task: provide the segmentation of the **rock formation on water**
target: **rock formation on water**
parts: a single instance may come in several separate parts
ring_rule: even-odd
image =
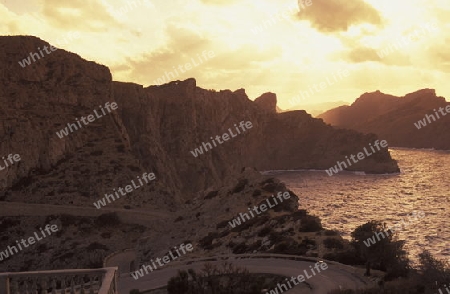
[[[311,169],[328,169],[346,155],[359,153],[378,137],[349,130],[337,130],[303,111],[277,113],[275,93],[266,93],[254,102],[249,99],[243,89],[214,91],[197,87],[196,80],[174,81],[164,85],[144,87],[133,83],[114,82],[107,67],[83,59],[78,55],[59,49],[23,67],[18,64],[32,52],[50,45],[36,37],[24,36],[0,37],[0,91],[2,122],[0,126],[0,156],[20,153],[21,161],[0,172],[0,207],[11,219],[1,221],[0,226],[9,228],[0,234],[0,251],[17,238],[32,232],[32,218],[43,217],[35,222],[43,224],[51,220],[62,224],[66,231],[60,233],[61,238],[46,247],[28,251],[31,256],[44,252],[48,258],[41,268],[56,266],[78,267],[97,263],[105,254],[137,244],[136,235],[146,229],[122,227],[122,231],[133,230],[133,238],[125,240],[111,228],[101,226],[107,219],[117,220],[110,216],[100,216],[101,211],[118,213],[121,219],[147,228],[145,235],[152,240],[152,252],[167,250],[168,243],[174,245],[187,239],[204,244],[200,247],[221,247],[208,242],[219,237],[207,237],[210,232],[217,229],[216,224],[230,219],[255,201],[259,202],[268,195],[251,192],[258,187],[273,184],[275,180],[266,181],[259,175],[252,181],[233,183],[248,166],[257,170]],[[120,187],[124,187],[145,172],[156,174],[155,180],[108,204],[105,209],[95,209],[93,203]],[[398,165],[384,149],[376,155],[354,165],[351,169],[377,173],[398,172]],[[236,133],[234,124],[250,121],[253,127],[203,154],[193,155],[191,151],[231,128]],[[108,103],[116,102],[119,108],[60,138],[56,133]],[[94,253],[91,261],[86,262],[76,255],[65,255],[64,251],[85,246]],[[244,239],[230,245],[233,251],[256,247],[267,231],[260,238],[249,232],[256,243],[244,245]],[[205,227],[180,223],[174,226],[171,217],[182,217],[189,221],[198,220],[205,223]],[[296,224],[288,226],[292,232],[307,215],[303,212],[292,217]],[[79,235],[83,240],[75,240],[69,231],[79,227],[85,228]],[[60,264],[53,261],[63,254],[68,261]],[[224,202],[230,202],[227,212],[216,211],[222,208]],[[84,217],[80,219],[69,218],[66,213]],[[226,185],[241,187],[227,191]],[[280,225],[290,217],[280,217]],[[7,237],[14,227],[15,237]],[[293,197],[293,208],[297,205],[297,197]],[[306,250],[307,244],[299,246],[302,252]],[[231,201],[227,197],[236,197],[240,200]],[[29,215],[26,221],[17,217]],[[239,230],[250,230],[247,225]],[[149,222],[152,215],[158,219]]]
[[[445,108],[450,104],[442,97],[438,97],[434,89],[424,89],[399,97],[382,93],[378,91],[361,95],[351,106],[341,106],[330,110],[318,116],[325,122],[337,127],[351,129],[365,133],[372,133],[377,134],[380,138],[388,141],[390,146],[396,147],[450,149],[449,129],[450,123],[450,115],[442,115],[440,111],[437,116],[434,111],[439,111],[440,107]],[[418,121],[426,122],[426,126],[422,125],[417,128]],[[430,116],[427,120],[426,115],[433,115],[434,119]]]

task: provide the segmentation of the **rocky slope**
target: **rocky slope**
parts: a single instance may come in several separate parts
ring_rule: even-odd
[[[382,92],[365,93],[350,106],[342,106],[328,111],[318,116],[331,125],[341,128],[346,128],[356,130],[360,132],[377,134],[381,138],[387,140],[391,146],[401,147],[420,148],[450,149],[449,129],[450,121],[450,116],[444,116],[439,113],[439,120],[435,113],[441,107],[445,108],[449,103],[442,97],[438,97],[433,89],[424,89],[406,95],[402,97],[398,97],[381,93]],[[423,120],[427,114],[432,114],[436,116],[436,121],[430,118],[431,124],[426,120],[427,126],[419,129],[414,125],[420,120]]]
[[[215,91],[198,88],[194,79],[172,82],[165,85],[145,87],[130,83],[112,82],[109,70],[104,66],[84,60],[75,54],[58,49],[23,68],[17,63],[48,43],[32,36],[0,37],[0,63],[3,70],[0,76],[0,95],[2,116],[0,154],[19,153],[22,159],[19,163],[0,173],[1,200],[19,201],[24,199],[28,202],[60,204],[88,205],[114,188],[122,187],[144,172],[155,172],[155,182],[135,191],[128,198],[109,205],[121,206],[127,203],[142,207],[150,206],[172,208],[211,186],[223,183],[225,177],[232,175],[247,165],[259,170],[282,169],[325,169],[333,165],[345,155],[360,151],[376,137],[345,130],[336,130],[301,110],[276,114],[276,96],[270,93],[253,103],[243,89]],[[55,133],[82,116],[87,116],[107,102],[118,103],[118,109],[61,139]],[[190,152],[211,138],[225,133],[242,121],[250,121],[253,127],[196,158]],[[399,168],[387,152],[382,152],[376,160],[370,158],[351,168],[377,173],[394,172]]]
[[[263,179],[256,170],[284,169],[327,169],[348,154],[359,152],[377,137],[346,130],[336,130],[302,111],[276,113],[276,94],[267,93],[255,102],[250,100],[243,89],[214,91],[198,88],[194,79],[147,87],[131,83],[113,82],[108,68],[62,50],[57,50],[23,68],[17,63],[48,44],[34,36],[0,37],[0,108],[2,116],[0,127],[0,156],[19,153],[22,160],[12,166],[0,171],[0,201],[36,204],[71,205],[94,209],[93,203],[144,173],[155,172],[156,180],[107,205],[111,211],[128,210],[141,213],[156,211],[173,215],[173,221],[157,218],[144,228],[131,222],[131,227],[116,220],[111,228],[109,218],[85,217],[61,215],[57,210],[50,216],[38,218],[34,215],[20,222],[22,212],[1,218],[0,251],[20,237],[32,233],[35,226],[55,222],[62,226],[59,238],[15,257],[2,264],[1,270],[24,270],[23,260],[34,259],[29,268],[38,269],[85,267],[97,264],[107,255],[114,251],[139,245],[141,257],[156,256],[188,239],[204,252],[250,252],[254,250],[278,252],[285,248],[301,253],[318,254],[312,242],[300,238],[297,232],[322,230],[318,220],[302,211],[297,213],[298,198],[294,195],[289,203],[233,231],[222,226],[248,207],[259,203],[277,191],[287,191],[286,187],[274,179]],[[207,152],[196,157],[190,152],[211,138],[224,133],[242,121],[251,123],[251,128]],[[117,102],[118,109],[61,138],[56,134],[68,124],[91,114],[107,102]],[[399,169],[386,150],[351,168],[373,172],[394,172]],[[85,249],[93,255],[82,259],[77,256]],[[41,260],[34,258],[37,253],[47,255]],[[273,246],[284,241],[279,249]],[[272,228],[264,228],[267,221]]]

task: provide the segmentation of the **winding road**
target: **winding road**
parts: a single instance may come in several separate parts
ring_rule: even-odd
[[[309,265],[313,266],[317,259],[275,254],[264,254],[230,255],[190,260],[181,262],[173,261],[160,269],[145,275],[137,280],[130,276],[128,270],[131,260],[135,260],[133,252],[124,252],[116,255],[108,260],[107,266],[119,266],[120,275],[119,284],[119,294],[128,294],[131,289],[147,290],[154,289],[165,286],[171,277],[175,276],[179,270],[186,270],[191,268],[197,271],[202,270],[205,263],[215,264],[220,266],[224,260],[236,266],[244,267],[252,273],[268,273],[286,276],[289,280],[292,276],[304,275],[305,270],[311,275]],[[366,288],[370,281],[362,276],[363,271],[352,267],[333,262],[324,261],[329,265],[327,269],[306,280],[307,285],[303,283],[283,293],[310,293],[325,294],[334,289],[357,289]]]

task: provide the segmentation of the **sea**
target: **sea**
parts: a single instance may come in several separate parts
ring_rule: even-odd
[[[450,248],[449,244],[450,232],[449,220],[450,194],[449,174],[450,168],[450,151],[445,151],[414,149],[394,148],[389,150],[393,159],[397,160],[401,172],[394,174],[373,175],[362,172],[341,172],[330,177],[325,171],[300,170],[290,171],[267,171],[263,174],[274,175],[286,184],[299,198],[299,208],[308,210],[310,214],[320,217],[324,228],[337,230],[343,238],[350,240],[352,231],[360,225],[372,220],[378,220],[391,226],[403,220],[408,226],[399,230],[398,235],[399,239],[406,241],[405,248],[408,252],[413,265],[417,265],[418,255],[424,249],[428,250],[437,258],[450,262]],[[407,216],[414,211],[423,211],[426,215],[417,221],[409,222]]]

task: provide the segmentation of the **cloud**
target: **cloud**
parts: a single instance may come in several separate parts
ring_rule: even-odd
[[[126,64],[117,65],[113,68],[124,71],[129,68],[129,75],[143,84],[149,84],[157,78],[163,76],[165,72],[173,71],[173,67],[177,68],[180,65],[184,65],[193,58],[198,60],[197,54],[201,54],[204,50],[211,51],[212,43],[198,34],[197,32],[186,29],[179,28],[174,25],[169,25],[166,29],[166,35],[169,39],[166,44],[158,49],[153,50],[149,53],[145,53],[139,57],[127,59]],[[181,76],[177,79],[182,79],[189,76]],[[195,72],[196,68],[189,71],[190,73]]]
[[[237,2],[237,0],[202,0],[200,1],[204,4],[211,5],[228,5],[233,4]]]
[[[364,47],[357,47],[347,52],[347,56],[346,60],[347,60],[353,63],[359,63],[369,61],[380,61],[381,59],[377,53],[375,49]]]
[[[111,66],[112,71],[120,77],[129,76],[139,83],[147,85],[162,77],[167,73],[172,72],[176,77],[171,76],[169,80],[182,80],[193,77],[199,81],[209,85],[213,84],[219,87],[239,88],[243,86],[242,76],[252,77],[262,72],[263,67],[268,67],[270,62],[279,57],[282,53],[281,47],[274,46],[264,49],[259,48],[255,45],[243,44],[231,50],[226,44],[218,44],[202,36],[195,30],[181,29],[173,24],[166,28],[166,34],[169,38],[166,44],[155,50],[135,58],[128,58],[125,63]],[[192,68],[183,73],[178,67],[185,66],[189,62]],[[205,53],[213,53],[213,57],[205,58]],[[223,83],[218,83],[219,79]]]
[[[382,22],[381,16],[377,10],[362,0],[354,0],[350,1],[344,0],[313,0],[313,4],[299,13],[299,18],[302,20],[308,20],[314,28],[320,31],[328,33],[343,31],[347,31],[350,26],[365,23],[380,26]]]
[[[107,12],[106,7],[97,1],[93,1],[73,0],[69,1],[51,0],[42,1],[42,14],[50,24],[65,29],[85,31],[107,31],[110,26],[118,24],[116,20]]]

